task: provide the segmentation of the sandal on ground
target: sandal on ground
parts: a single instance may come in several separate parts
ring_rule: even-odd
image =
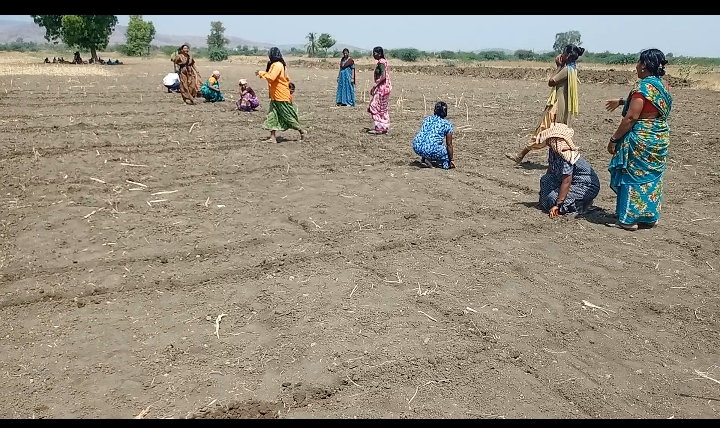
[[[628,231],[635,231],[639,228],[637,224],[631,225],[627,225],[617,222],[614,223],[606,223],[607,228],[608,227],[613,227]]]

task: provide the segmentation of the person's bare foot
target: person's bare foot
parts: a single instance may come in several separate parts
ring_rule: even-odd
[[[433,166],[431,162],[427,159],[425,158],[421,158],[421,159],[419,162],[419,166],[422,168],[433,168]]]
[[[268,139],[264,140],[264,142],[269,143],[273,143],[273,144],[277,143],[277,139],[274,137],[269,137]]]
[[[518,164],[522,163],[522,161],[523,159],[517,154],[508,153],[504,155],[511,160]]]

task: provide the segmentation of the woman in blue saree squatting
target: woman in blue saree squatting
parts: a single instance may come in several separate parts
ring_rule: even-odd
[[[663,53],[657,49],[649,49],[642,52],[635,69],[640,80],[634,86],[626,100],[609,101],[606,106],[610,112],[620,105],[624,105],[622,113],[623,118],[618,128],[611,137],[607,149],[613,156],[609,164],[610,186],[617,196],[616,205],[617,223],[611,225],[627,230],[636,230],[640,227],[653,227],[659,220],[661,208],[663,187],[663,178],[668,154],[669,132],[668,118],[671,112],[673,99],[661,77],[665,75],[664,67],[668,62]]]
[[[425,118],[422,123],[421,127],[413,142],[413,149],[417,155],[421,157],[419,165],[424,168],[430,168],[436,166],[432,163],[434,162],[444,169],[456,168],[453,162],[454,149],[453,148],[453,135],[454,129],[452,123],[447,119],[448,107],[445,102],[440,101],[435,104],[434,110],[434,114]]]
[[[338,82],[336,96],[336,106],[355,106],[355,69],[354,60],[349,55],[349,51],[346,47],[342,52],[343,56],[340,60],[340,66],[338,78]]]

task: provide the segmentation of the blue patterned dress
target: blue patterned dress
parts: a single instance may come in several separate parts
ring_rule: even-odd
[[[444,143],[446,135],[455,131],[450,121],[436,115],[432,115],[424,119],[419,132],[415,138],[413,144],[413,148],[416,154],[426,159],[440,163],[444,169],[450,169],[450,161],[447,149]]]
[[[355,86],[352,82],[353,71],[355,68],[354,64],[349,67],[340,70],[339,75],[336,96],[336,104],[350,106],[355,106]],[[341,61],[341,67],[349,60],[343,58]]]
[[[672,108],[672,97],[659,77],[650,76],[640,80],[631,91],[621,115],[626,116],[633,94],[639,93],[656,107],[660,117],[653,119],[639,119],[628,133],[616,143],[615,154],[611,160],[608,169],[610,173],[610,187],[617,194],[616,211],[619,222],[626,225],[645,224],[653,224],[659,220],[662,200],[663,178],[668,152],[670,128],[667,121]]]
[[[556,203],[564,175],[572,175],[572,180],[569,191],[563,203],[559,208],[560,214],[578,213],[583,214],[591,207],[594,200],[600,192],[600,181],[592,167],[583,157],[579,157],[575,164],[571,164],[550,149],[548,156],[549,172],[540,178],[540,205],[545,211],[549,211]]]

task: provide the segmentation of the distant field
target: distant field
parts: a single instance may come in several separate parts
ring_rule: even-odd
[[[498,61],[472,61],[429,59],[421,59],[417,61],[408,62],[393,58],[391,63],[393,67],[459,67],[466,68],[475,67],[531,69],[552,69],[555,65],[550,62],[510,60]],[[692,81],[694,87],[711,90],[720,90],[720,67],[714,66],[672,65],[667,67],[668,75],[677,78]],[[0,52],[0,64],[12,64],[41,63],[45,57],[57,56],[58,52],[38,52],[30,53],[8,52]],[[98,55],[105,59],[119,59],[126,64],[144,63],[153,59],[160,59],[164,56],[160,53],[147,58],[143,58],[119,56],[117,52],[103,52]],[[261,67],[267,60],[261,56],[231,56],[228,60],[215,64],[231,63],[247,65],[256,64]],[[581,69],[593,70],[634,71],[634,65],[606,65],[594,63],[580,63]],[[326,69],[339,60],[335,58],[315,59],[285,55],[287,61],[301,61],[310,63],[317,62],[319,68]],[[362,66],[374,64],[372,57],[354,58],[357,64]],[[207,59],[197,60],[207,64],[214,64]],[[68,54],[64,59],[70,59]]]

